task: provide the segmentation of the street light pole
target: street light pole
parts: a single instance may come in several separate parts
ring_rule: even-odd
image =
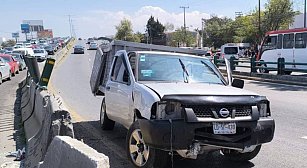
[[[306,28],[306,0],[304,2],[304,28]]]
[[[188,6],[181,6],[179,7],[184,9],[184,42],[186,46],[186,27],[185,14],[185,9],[190,7]]]

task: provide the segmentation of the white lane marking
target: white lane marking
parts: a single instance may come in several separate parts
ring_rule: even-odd
[[[307,140],[307,136],[304,136],[300,138],[305,139]]]

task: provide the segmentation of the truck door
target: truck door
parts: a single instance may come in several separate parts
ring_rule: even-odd
[[[132,72],[128,59],[126,51],[120,51],[116,53],[111,72],[110,77],[106,85],[106,92],[105,97],[107,114],[109,118],[121,123],[125,126],[129,126],[130,125],[134,115],[131,109],[132,109],[131,105],[133,104],[132,97],[132,91],[134,82],[134,78]]]

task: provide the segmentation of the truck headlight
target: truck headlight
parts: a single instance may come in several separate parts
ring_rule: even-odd
[[[158,102],[157,114],[157,118],[160,119],[181,119],[182,117],[182,108],[180,103],[174,102],[160,102],[159,104]]]
[[[266,102],[262,102],[258,104],[258,110],[261,118],[262,117],[267,117],[271,115],[270,112],[268,105],[268,103]]]

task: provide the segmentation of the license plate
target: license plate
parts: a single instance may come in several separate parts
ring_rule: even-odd
[[[235,134],[236,132],[236,123],[232,122],[214,122],[213,125],[213,133],[216,134]]]

